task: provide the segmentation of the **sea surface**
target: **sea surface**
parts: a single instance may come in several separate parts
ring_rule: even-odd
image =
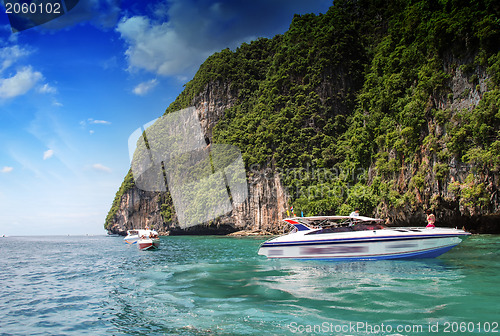
[[[0,238],[0,335],[400,335],[500,335],[500,236],[476,235],[437,259],[398,261],[323,262],[317,261],[270,260],[256,254],[262,238],[238,238],[207,236],[178,236],[161,238],[161,248],[156,251],[143,251],[123,243],[122,237],[93,236],[19,237]]]

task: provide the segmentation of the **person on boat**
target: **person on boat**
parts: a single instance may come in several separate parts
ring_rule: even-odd
[[[436,219],[434,214],[432,213],[431,209],[429,209],[426,211],[427,215],[427,223],[428,223],[426,227],[430,228],[434,228],[435,227],[435,223]]]
[[[351,212],[349,216],[354,216],[356,217],[360,215],[359,212],[359,208],[354,208],[356,209],[352,212]]]

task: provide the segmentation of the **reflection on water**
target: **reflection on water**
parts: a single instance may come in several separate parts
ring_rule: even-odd
[[[115,334],[146,335],[163,334],[186,335],[279,335],[294,334],[290,326],[329,323],[333,325],[358,322],[424,325],[454,321],[477,322],[498,320],[500,294],[497,288],[500,281],[500,236],[474,236],[438,259],[341,262],[270,260],[255,253],[263,239],[215,237],[162,237],[162,248],[157,251],[140,251],[133,246],[125,246],[120,237],[72,238],[11,238],[0,245],[0,256],[5,263],[0,272],[0,294],[4,299],[0,304],[2,333],[15,335],[35,334],[94,335]]]

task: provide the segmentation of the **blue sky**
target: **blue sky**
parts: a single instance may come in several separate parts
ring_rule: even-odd
[[[0,15],[0,235],[104,234],[103,223],[114,196],[129,168],[128,137],[140,126],[160,116],[192,77],[203,60],[211,54],[227,47],[234,49],[242,43],[261,37],[271,37],[287,30],[294,13],[325,13],[332,2],[321,0],[266,0],[246,1],[184,0],[150,1],[82,0],[70,12],[41,26],[13,33],[3,6]]]

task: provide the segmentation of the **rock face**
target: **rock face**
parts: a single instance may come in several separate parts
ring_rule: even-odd
[[[158,223],[162,223],[163,221],[160,209],[161,209],[161,194],[157,192],[149,192],[133,187],[123,194],[119,206],[119,210],[114,217],[114,225],[108,230],[114,233],[125,235],[127,230],[134,228],[143,228],[147,226],[157,228]]]
[[[282,220],[285,216],[288,203],[288,197],[279,175],[271,174],[267,170],[253,170],[248,178],[248,196],[244,202],[233,206],[234,210],[207,223],[185,229],[180,229],[175,213],[170,221],[165,221],[162,215],[162,204],[165,204],[168,197],[165,193],[140,190],[135,186],[126,191],[121,197],[118,210],[113,217],[113,224],[107,228],[110,232],[124,235],[130,228],[154,227],[162,235],[177,234],[227,234],[242,230],[278,233],[283,232],[284,224]],[[227,109],[234,105],[235,99],[227,84],[220,82],[211,82],[206,87],[192,102],[200,121],[206,144],[212,144],[212,130]]]
[[[434,143],[425,143],[421,145],[416,164],[406,165],[394,179],[398,180],[400,191],[403,193],[409,190],[414,192],[416,196],[415,203],[409,202],[400,208],[394,208],[379,206],[375,215],[384,218],[388,218],[391,223],[408,226],[421,226],[425,221],[425,208],[437,209],[436,216],[438,225],[453,227],[463,227],[475,233],[498,233],[500,220],[499,175],[493,171],[479,172],[471,165],[458,160],[455,156],[449,157],[444,164],[434,147],[447,148],[443,140],[447,129],[437,120],[433,118],[428,122],[426,135],[438,140]],[[448,111],[450,120],[457,112],[471,112],[480,102],[487,90],[487,84],[490,79],[484,68],[478,67],[468,72],[462,70],[466,65],[471,63],[473,59],[457,59],[450,56],[444,63],[444,67],[449,75],[448,86],[451,93],[445,96],[439,95],[429,98],[428,109]],[[480,180],[480,185],[483,189],[483,196],[487,196],[488,200],[481,200],[488,205],[482,207],[480,197],[472,198],[467,202],[458,197],[461,192],[472,186],[472,181],[468,181],[471,175]],[[411,181],[419,173],[424,182],[422,188]],[[439,169],[440,165],[446,169],[446,173],[441,175]],[[475,81],[469,80],[473,76]]]

